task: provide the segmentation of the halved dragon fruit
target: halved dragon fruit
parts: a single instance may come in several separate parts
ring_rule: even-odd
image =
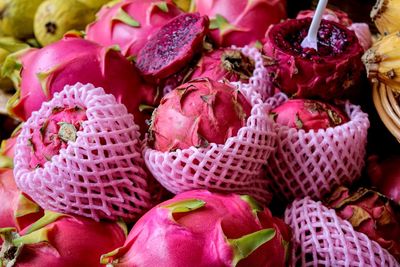
[[[151,203],[148,182],[141,155],[138,127],[124,105],[118,103],[113,95],[106,94],[102,88],[96,88],[92,85],[77,84],[73,86],[66,86],[62,92],[54,94],[53,99],[43,104],[40,110],[34,113],[23,126],[17,141],[16,149],[14,174],[18,186],[43,208],[60,212],[85,216],[98,220],[102,218],[115,220],[121,218],[128,220],[134,220],[150,207]],[[43,152],[43,158],[38,148]]]
[[[147,167],[158,181],[171,192],[178,193],[194,189],[206,189],[219,192],[232,192],[251,195],[262,203],[270,202],[271,194],[267,189],[268,181],[261,176],[263,166],[274,148],[275,138],[272,127],[273,121],[268,117],[269,106],[263,103],[260,95],[248,87],[241,87],[241,83],[233,84],[240,93],[229,93],[222,98],[219,91],[213,88],[227,85],[202,79],[187,83],[170,93],[173,101],[182,107],[169,108],[162,112],[156,110],[153,125],[157,123],[157,112],[165,118],[161,122],[166,128],[162,134],[157,127],[151,129],[156,131],[155,138],[160,140],[155,150],[149,146],[145,147],[143,153]],[[251,112],[242,104],[247,100],[251,105]],[[228,104],[227,112],[222,103]],[[205,92],[203,96],[197,94]],[[168,101],[168,94],[164,101]],[[245,114],[250,116],[245,119]],[[228,122],[233,124],[229,127]],[[232,120],[236,115],[237,119]],[[228,88],[233,92],[233,88]],[[172,147],[173,151],[169,151]]]
[[[104,88],[106,92],[114,95],[118,102],[122,103],[127,107],[128,111],[134,115],[136,123],[145,131],[146,126],[145,121],[148,117],[139,110],[141,104],[154,105],[156,93],[154,87],[144,84],[135,66],[112,47],[103,47],[93,42],[72,36],[70,36],[43,48],[27,50],[9,58],[3,67],[3,74],[7,75],[14,81],[17,92],[8,104],[9,112],[22,120],[27,120],[33,111],[38,110],[43,102],[51,99],[55,92],[59,92],[67,85],[72,85],[78,82],[85,83],[91,83],[97,86]]]
[[[86,29],[86,39],[96,42],[104,46],[119,45],[121,52],[125,57],[135,58],[151,36],[170,20],[182,12],[174,5],[165,1],[155,0],[126,0],[110,5],[105,5],[97,15],[96,21],[88,25]]]
[[[291,266],[353,266],[377,266],[398,267],[399,264],[393,256],[376,242],[368,238],[368,236],[356,230],[349,221],[342,219],[333,209],[329,209],[320,202],[316,202],[308,197],[302,199],[296,200],[285,210],[285,222],[293,229],[293,248],[290,262]],[[365,215],[364,213],[358,214],[354,211],[354,218],[360,218]],[[397,228],[399,227],[398,223],[400,219],[397,219]]]
[[[187,65],[193,58],[197,54],[202,52],[204,39],[208,31],[209,22],[207,16],[202,16],[198,13],[186,13],[176,17],[159,29],[148,41],[138,55],[137,60],[137,66],[144,76],[148,79],[156,83],[160,80],[164,79],[176,73]]]
[[[354,31],[361,45],[365,51],[369,49],[372,45],[372,36],[369,27],[367,23],[353,23],[351,19],[349,18],[347,13],[339,10],[333,10],[326,8],[323,15],[323,19],[333,21],[341,24],[345,26],[349,29]],[[297,15],[296,19],[308,18],[312,18],[316,12],[313,10],[303,10]]]
[[[349,121],[348,115],[343,112],[340,108],[324,102],[314,100],[298,99],[290,99],[281,105],[273,109],[270,114],[276,123],[300,130],[301,128],[305,131],[324,129],[341,125]]]
[[[228,138],[236,135],[239,129],[244,126],[251,111],[251,106],[242,93],[227,84],[213,81],[206,78],[201,78],[187,83],[180,86],[163,97],[160,104],[153,113],[152,118],[152,122],[150,128],[151,140],[156,150],[164,152],[174,151],[178,149],[185,149],[193,146],[199,148],[207,148],[211,143],[224,144]]]
[[[284,0],[223,0],[193,0],[195,9],[200,14],[209,16],[211,21],[210,28],[212,37],[218,46],[227,47],[234,45],[240,46],[251,45],[263,39],[266,31],[271,24],[277,23],[286,18],[286,1]]]
[[[332,119],[337,122],[341,119],[344,123],[340,125],[334,122],[330,128],[314,130],[315,126],[329,126],[323,121],[313,126],[313,117],[309,116],[310,121],[302,121],[296,116],[288,118],[298,127],[291,127],[277,123],[273,126],[277,134],[277,148],[266,163],[267,179],[271,180],[271,190],[280,198],[288,201],[298,198],[309,196],[314,199],[320,199],[339,185],[350,184],[360,177],[364,162],[364,157],[366,152],[367,132],[369,125],[368,115],[361,111],[360,107],[347,102],[342,106],[350,121],[346,122],[344,117],[331,114]],[[281,93],[266,101],[275,108],[287,101],[287,96]],[[306,126],[312,130],[298,129]],[[289,110],[289,114],[296,115]]]
[[[274,217],[267,208],[262,209],[251,197],[232,194],[226,195],[211,193],[204,190],[196,190],[183,193],[154,207],[137,222],[129,234],[124,246],[102,256],[102,263],[112,266],[144,266],[148,267],[157,266],[195,266],[199,267],[208,266],[264,266],[286,266],[287,256],[290,252],[289,247],[291,236],[291,229],[279,219]]]
[[[0,262],[6,266],[20,266],[33,267],[52,266],[56,267],[79,266],[102,266],[99,264],[100,256],[105,252],[114,249],[122,245],[126,239],[126,229],[124,225],[116,222],[96,222],[87,218],[62,214],[46,211],[44,216],[34,223],[22,231],[17,233],[12,231],[12,229],[3,229],[0,233],[4,240],[4,243],[0,252]]]
[[[372,155],[368,157],[367,164],[367,170],[369,178],[373,186],[376,187],[379,192],[385,195],[393,200],[400,205],[400,156],[393,156],[388,158],[384,160],[380,160],[376,155]]]
[[[302,49],[301,44],[302,40],[306,37],[311,21],[310,17],[303,19],[292,19],[270,27],[266,34],[266,39],[263,49],[264,53],[276,62],[268,66],[270,82],[278,89],[290,96],[301,98],[309,98],[332,99],[340,97],[352,90],[358,85],[364,68],[361,59],[363,53],[363,49],[359,43],[355,33],[342,25],[332,21],[322,20],[318,33],[318,51],[311,48]]]

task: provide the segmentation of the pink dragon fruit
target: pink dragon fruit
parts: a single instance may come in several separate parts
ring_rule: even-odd
[[[384,248],[388,250],[399,262],[400,258],[400,206],[396,204],[381,194],[365,188],[360,188],[354,192],[350,192],[346,187],[339,187],[326,202],[327,206],[334,209],[338,215],[340,217],[350,222],[354,229],[367,235],[370,239],[375,241]]]
[[[118,45],[121,49],[121,53],[126,57],[136,58],[140,50],[142,49],[149,38],[171,19],[180,14],[181,12],[177,7],[170,3],[158,0],[126,0],[110,5],[105,5],[97,15],[97,20],[87,26],[86,33],[86,39],[96,42],[104,46]]]
[[[142,130],[145,130],[145,115],[138,110],[141,104],[154,105],[156,92],[153,87],[144,84],[134,66],[117,51],[110,47],[106,48],[90,41],[75,37],[67,37],[42,49],[28,50],[27,54],[20,54],[8,60],[3,67],[3,73],[12,78],[17,89],[17,93],[9,103],[9,109],[11,113],[23,120],[27,119],[33,111],[38,110],[43,102],[51,99],[54,93],[61,91],[65,85],[71,85],[77,82],[90,83],[103,88],[116,97],[117,101],[123,103],[134,116],[135,122],[141,126]]]
[[[126,230],[125,226],[115,222],[96,222],[90,219],[62,214],[46,211],[44,216],[28,227],[18,233],[12,232],[11,229],[3,229],[2,236],[4,239],[4,243],[0,252],[0,261],[6,266],[36,267],[49,266],[56,267],[79,266],[101,266],[99,260],[101,255],[105,252],[116,248],[124,244],[126,237]]]
[[[137,68],[149,79],[154,82],[158,81],[176,73],[187,65],[192,60],[196,53],[201,53],[204,39],[208,31],[209,22],[207,16],[200,16],[199,13],[185,13],[173,19],[162,27],[148,41],[138,55],[137,60]]]
[[[372,36],[368,24],[364,23],[353,23],[351,19],[349,18],[347,13],[339,10],[332,10],[327,8],[324,12],[323,19],[333,21],[341,24],[345,26],[349,29],[354,31],[361,45],[365,51],[369,49],[372,45]],[[313,18],[315,11],[313,10],[303,10],[297,15],[296,19],[309,18]]]
[[[110,94],[106,94],[102,88],[96,88],[92,85],[77,84],[73,86],[66,86],[62,92],[54,94],[51,101],[43,103],[41,109],[33,114],[23,126],[17,140],[16,149],[14,174],[18,187],[41,206],[46,209],[72,214],[78,214],[98,220],[102,218],[114,220],[121,218],[128,220],[134,220],[151,206],[151,197],[149,191],[149,183],[142,159],[138,128],[133,121],[133,116],[128,114],[125,106],[118,103],[114,96]]]
[[[330,209],[321,203],[320,201],[316,202],[309,197],[295,200],[285,211],[285,222],[290,225],[293,231],[293,246],[291,258],[289,266],[373,266],[398,267],[400,263],[389,252],[363,233],[356,230],[348,220],[340,218],[334,209]],[[353,212],[354,221],[369,220],[370,216],[368,212],[363,211],[363,207],[357,207]],[[378,215],[382,212],[388,211],[387,207],[378,208],[372,212]],[[378,224],[386,224],[391,222],[377,220]],[[389,218],[393,215],[383,214],[382,218]],[[353,200],[349,199],[350,207]],[[360,210],[362,213],[355,213]],[[366,203],[367,207],[371,203]],[[399,222],[397,218],[397,228]]]
[[[2,141],[0,148],[0,157],[8,157],[12,161],[14,157],[15,153],[14,149],[15,147],[16,140],[18,135],[19,129],[17,129],[17,132],[12,134],[12,136],[8,139]],[[1,163],[0,166],[0,167],[4,167]]]
[[[270,114],[277,123],[293,128],[302,129],[306,131],[312,130],[317,131],[320,129],[326,129],[330,127],[334,127],[350,121],[347,115],[337,107],[320,101],[300,99],[292,99],[294,100],[289,100],[272,110]]]
[[[375,155],[368,157],[367,166],[368,175],[373,186],[377,188],[379,192],[385,195],[393,200],[400,205],[400,156],[393,156],[385,160],[381,160]]]
[[[352,91],[359,83],[364,67],[361,60],[363,50],[354,32],[349,30],[342,25],[332,21],[322,20],[321,26],[318,33],[318,52],[314,49],[310,48],[303,49],[300,44],[307,34],[311,21],[310,17],[303,19],[292,19],[270,27],[266,34],[266,41],[263,47],[264,53],[276,62],[266,67],[269,71],[269,79],[272,84],[280,90],[289,95],[299,98],[311,98],[334,99]]]
[[[277,135],[276,148],[265,166],[267,172],[266,179],[270,181],[269,191],[273,192],[277,198],[287,201],[308,196],[314,199],[321,199],[334,190],[338,185],[351,184],[360,177],[365,163],[367,136],[369,125],[368,114],[362,112],[361,107],[353,105],[347,102],[340,106],[344,110],[346,115],[337,108],[330,107],[326,113],[319,111],[315,113],[317,118],[313,118],[315,110],[319,110],[321,104],[311,105],[305,109],[304,100],[288,100],[286,94],[280,93],[268,99],[268,103],[279,111],[272,115],[279,123],[273,124]],[[286,100],[289,104],[283,104]],[[330,127],[325,129],[319,127]],[[301,112],[297,114],[299,108]]]
[[[187,81],[198,78],[208,78],[217,81],[221,80],[226,79],[231,82],[241,81],[244,82],[249,82],[249,78],[253,76],[253,72],[255,68],[255,62],[250,58],[244,55],[239,49],[227,48],[221,48],[210,52],[203,55],[200,60],[196,65],[189,77],[188,75]]]
[[[213,39],[218,46],[229,47],[232,45],[243,46],[252,44],[263,39],[266,31],[271,24],[279,23],[281,20],[286,18],[286,0],[238,0],[234,1],[230,0],[193,0],[195,9],[200,14],[209,16],[211,20],[210,28]]]
[[[102,256],[101,260],[103,264],[110,264],[110,266],[144,266],[148,267],[157,266],[216,266],[284,266],[289,252],[289,244],[291,237],[291,229],[279,219],[274,217],[267,208],[261,209],[253,199],[245,195],[224,195],[201,190],[196,190],[183,193],[155,207],[143,216],[134,226],[128,236],[124,246]]]
[[[187,83],[180,86],[162,98],[160,106],[153,113],[150,129],[154,143],[154,149],[161,151],[173,151],[177,149],[184,149],[192,146],[199,147],[208,147],[210,143],[224,144],[228,138],[237,134],[238,130],[246,124],[246,120],[251,111],[251,106],[243,95],[232,87],[226,84],[217,82],[206,78],[202,78]]]

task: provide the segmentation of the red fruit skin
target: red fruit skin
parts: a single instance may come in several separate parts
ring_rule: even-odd
[[[117,3],[112,6],[104,6],[97,15],[96,21],[88,25],[86,29],[86,39],[96,42],[104,46],[119,45],[121,52],[125,57],[136,57],[149,38],[163,26],[168,21],[181,13],[179,9],[170,3],[166,3],[166,10],[162,10],[158,5],[166,2],[155,0],[127,0]],[[140,24],[136,26],[132,26],[117,17],[123,10],[127,14],[135,21]]]
[[[396,204],[385,197],[374,191],[363,188],[359,188],[354,192],[350,192],[346,187],[339,187],[327,201],[327,207],[335,209],[337,215],[343,219],[348,220],[353,226],[356,231],[366,234],[370,239],[375,241],[382,247],[388,250],[399,262],[400,258],[400,207]]]
[[[340,125],[349,121],[349,118],[345,112],[334,106],[320,101],[301,99],[291,99],[271,111],[271,115],[277,123],[293,128],[302,129],[306,131],[312,130],[317,131],[320,129],[326,129],[330,127],[334,127]]]
[[[295,46],[292,42],[282,41],[289,36],[301,34],[301,38],[298,39],[296,49],[300,47],[300,40],[306,35],[311,22],[311,18],[288,20],[276,25],[271,26],[268,30],[265,37],[266,39],[263,49],[264,54],[273,59],[275,63],[267,67],[269,73],[269,79],[273,86],[290,96],[298,98],[318,98],[328,100],[337,98],[352,90],[359,84],[364,67],[361,61],[363,50],[354,32],[342,25],[331,21],[322,20],[323,27],[332,27],[345,36],[346,41],[335,38],[331,39],[336,42],[334,48],[338,46],[342,45],[342,51],[333,56],[315,54],[315,49],[309,49],[302,52],[311,58],[301,56],[298,52],[293,50]],[[320,27],[320,34],[324,34],[323,33]]]
[[[150,130],[154,139],[154,149],[161,151],[170,151],[178,149],[184,149],[192,146],[201,147],[207,147],[209,143],[224,144],[229,137],[236,135],[239,129],[245,125],[247,117],[251,114],[251,106],[243,95],[233,88],[226,84],[206,79],[197,79],[180,86],[163,97],[159,107],[154,111]]]
[[[48,242],[41,242],[34,244],[24,245],[20,254],[17,259],[16,266],[27,267],[37,267],[50,266],[59,267],[82,266],[100,266],[100,257],[104,252],[115,249],[120,246],[125,242],[126,236],[122,228],[116,222],[97,222],[93,220],[77,216],[64,216],[43,227],[48,230]],[[19,234],[24,235],[30,228],[26,228]]]
[[[208,32],[209,21],[207,16],[199,16],[199,13],[185,13],[174,18],[162,27],[150,38],[137,57],[137,67],[148,80],[155,83],[176,73],[187,65],[193,58],[196,54],[202,52],[204,38]]]
[[[385,160],[381,161],[376,155],[373,155],[368,158],[367,163],[367,172],[371,182],[374,187],[376,187],[379,192],[385,195],[393,200],[400,205],[400,156],[393,156]]]
[[[103,47],[93,42],[79,38],[73,37],[66,37],[63,39],[39,50],[35,50],[29,54],[29,58],[22,59],[20,94],[19,100],[11,109],[14,114],[22,120],[26,120],[32,112],[38,110],[43,102],[51,99],[54,93],[59,92],[63,89],[65,85],[72,85],[80,81],[82,84],[91,83],[96,87],[100,87],[104,88],[106,92],[114,95],[118,101],[126,106],[129,112],[133,114],[136,123],[140,126],[142,131],[146,128],[145,120],[147,119],[139,110],[140,104],[154,105],[156,92],[152,86],[143,83],[136,68],[118,52],[110,48]],[[38,77],[43,76],[42,82]]]
[[[233,252],[226,239],[235,239],[262,229],[273,228],[277,231],[274,238],[258,248],[246,258],[241,260],[236,266],[242,267],[247,266],[286,266],[285,253],[288,253],[288,247],[284,244],[291,241],[291,229],[282,220],[272,216],[268,209],[254,211],[247,202],[238,195],[232,194],[221,194],[211,193],[205,190],[194,190],[176,195],[173,199],[168,200],[158,205],[145,214],[134,226],[128,236],[123,248],[115,255],[111,256],[111,261],[116,260],[114,267],[143,266],[149,267],[158,266],[193,266],[194,262],[196,267],[218,266],[232,266]],[[193,199],[206,202],[203,207],[187,212],[171,214],[166,206],[182,201],[187,201]]]
[[[212,80],[219,81],[225,79],[231,82],[235,82],[239,81],[249,83],[249,78],[253,75],[254,67],[255,63],[250,61],[250,59],[243,55],[240,51],[236,49],[226,48],[220,48],[212,51],[203,55],[192,71],[191,75],[187,79],[188,81],[193,79],[202,78],[208,78]]]
[[[209,0],[195,0],[195,10],[201,14],[209,16],[211,21],[211,35],[217,46],[225,47],[229,47],[233,45],[239,46],[243,46],[252,44],[263,39],[266,31],[271,24],[275,24],[286,18],[286,0]],[[221,16],[227,21],[228,25],[218,25],[216,18],[217,15]]]

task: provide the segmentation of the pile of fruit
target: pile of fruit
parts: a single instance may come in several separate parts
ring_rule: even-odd
[[[367,72],[371,80],[389,84],[399,93],[398,39],[400,27],[395,19],[399,7],[395,0],[378,1],[371,13],[382,38],[373,44],[370,29],[366,23],[353,23],[349,15],[340,10],[326,9],[317,33],[317,49],[303,46],[302,42],[307,35],[314,13],[313,9],[301,11],[294,20],[286,18],[286,0],[229,1],[225,0],[128,0],[111,1],[75,0],[0,0],[0,14],[1,90],[14,93],[7,103],[7,112],[19,125],[10,122],[2,127],[14,133],[0,145],[0,266],[289,266],[400,266],[400,155],[384,160],[367,152],[369,116],[357,102]]]

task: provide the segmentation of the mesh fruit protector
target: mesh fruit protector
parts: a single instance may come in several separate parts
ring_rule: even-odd
[[[76,214],[92,218],[96,220],[103,218],[133,220],[149,208],[150,199],[143,160],[140,153],[139,128],[134,123],[132,114],[128,114],[125,106],[117,103],[113,95],[105,94],[103,88],[95,88],[91,84],[83,85],[79,83],[73,86],[66,86],[62,92],[55,94],[52,100],[43,104],[40,110],[34,113],[23,126],[21,133],[17,140],[14,173],[18,187],[30,196],[43,208],[65,213]],[[28,143],[33,131],[39,130],[45,119],[50,116],[54,107],[73,107],[77,105],[85,108],[87,120],[82,123],[82,130],[77,132],[77,138],[75,142],[68,141],[67,147],[61,150],[41,167],[32,169],[29,164],[31,148]]]
[[[275,124],[277,136],[277,148],[269,158],[266,168],[267,170],[267,176],[271,181],[270,185],[272,192],[276,193],[278,197],[289,201],[298,198],[309,196],[313,199],[320,199],[326,194],[332,191],[339,185],[346,184],[350,184],[360,176],[365,162],[365,158],[367,137],[367,132],[369,125],[368,115],[361,111],[360,107],[346,102],[344,105],[344,111],[348,114],[350,121],[341,125],[324,129],[306,131]],[[267,100],[274,108],[288,99],[284,94],[280,93]]]
[[[165,188],[174,193],[178,193],[194,189],[206,189],[216,192],[232,192],[250,195],[262,203],[268,204],[272,196],[268,190],[268,182],[262,174],[262,167],[275,147],[275,134],[272,127],[273,123],[268,114],[271,107],[263,102],[259,94],[250,86],[243,87],[241,83],[233,83],[231,84],[241,90],[252,106],[251,114],[247,120],[246,125],[239,130],[236,136],[228,138],[225,144],[218,144],[212,143],[206,148],[191,147],[187,149],[178,149],[173,152],[162,152],[147,147],[145,141],[143,153],[145,161],[148,168],[153,175]]]
[[[377,243],[369,239],[365,234],[355,231],[349,222],[338,217],[333,209],[329,209],[320,202],[316,202],[307,197],[300,200],[296,200],[285,210],[285,222],[291,226],[293,233],[293,246],[291,262],[291,266],[352,266],[356,267],[361,266],[383,266],[388,267],[400,265],[391,254]]]
[[[267,70],[265,66],[265,62],[262,54],[257,48],[246,46],[240,48],[232,45],[232,49],[238,49],[246,56],[255,62],[255,68],[253,72],[253,76],[249,78],[249,83],[245,83],[239,82],[242,88],[248,88],[245,90],[253,90],[260,94],[262,99],[265,100],[273,95],[273,90],[275,89],[271,85],[266,78],[267,76]]]

